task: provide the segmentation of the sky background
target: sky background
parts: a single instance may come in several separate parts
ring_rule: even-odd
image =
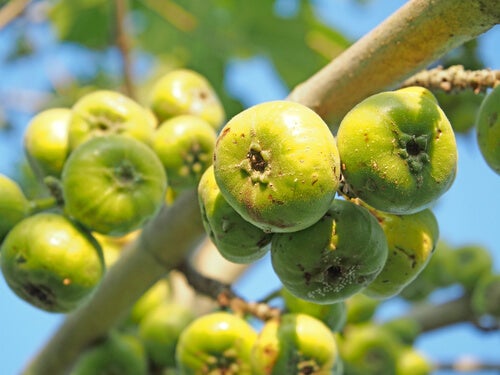
[[[500,179],[483,161],[472,133],[466,136],[458,135],[459,157],[458,175],[453,186],[440,200],[434,210],[439,222],[441,238],[455,246],[476,243],[488,248],[494,256],[496,270],[500,269],[499,221],[500,203]],[[55,330],[61,319],[60,315],[42,312],[17,298],[0,277],[0,375],[16,375]],[[92,61],[70,46],[55,50],[49,28],[31,30],[38,44],[45,47],[40,64],[31,59],[23,60],[14,68],[8,70],[0,64],[0,100],[15,100],[9,93],[20,88],[36,90],[46,87],[51,67],[47,62],[57,54],[60,64],[74,64],[78,61],[79,70],[91,69]],[[500,362],[500,333],[483,334],[465,324],[430,332],[417,340],[417,347],[430,357],[439,361],[451,361],[461,357],[470,355],[480,359]],[[227,70],[226,87],[247,106],[274,99],[283,99],[287,94],[287,87],[276,77],[273,67],[265,57],[258,56],[248,60],[235,60],[229,64]],[[346,0],[316,0],[315,4],[319,13],[325,22],[340,30],[353,40],[362,36],[405,2],[400,0],[375,0],[362,5]],[[235,285],[237,292],[250,299],[259,298],[278,287],[279,283],[271,268],[268,256],[260,261]],[[16,119],[18,130],[0,134],[0,174],[13,175],[15,171],[13,161],[18,159],[21,152],[21,133],[30,117],[25,113],[19,113]],[[481,36],[481,54],[487,66],[500,70],[500,30],[498,26]],[[399,314],[408,306],[396,299],[381,310],[378,317],[385,318]],[[296,4],[294,0],[280,0],[275,7],[284,16],[293,14]],[[9,29],[0,31],[0,62],[9,48]],[[433,299],[441,301],[451,297],[457,291],[452,289],[436,294]],[[139,67],[148,61],[138,60]]]

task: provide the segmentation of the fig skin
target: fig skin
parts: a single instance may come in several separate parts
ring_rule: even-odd
[[[59,177],[62,171],[64,164],[69,152],[69,143],[68,139],[69,123],[73,112],[67,108],[52,108],[39,113],[30,120],[24,133],[23,140],[24,151],[30,166],[38,178],[42,179],[47,176]]]
[[[17,182],[2,174],[0,174],[0,245],[8,233],[18,222],[27,217],[30,211],[30,204]]]
[[[251,326],[243,319],[230,313],[221,311],[207,314],[197,318],[188,325],[181,334],[176,350],[177,369],[181,375],[215,374],[236,375],[253,375],[251,368],[250,359],[252,348],[258,335]]]
[[[160,123],[170,118],[181,115],[192,115],[197,116],[205,120],[212,126],[214,130],[218,130],[225,121],[226,117],[223,107],[215,91],[207,79],[202,75],[194,71],[187,69],[177,69],[167,73],[158,80],[151,91],[150,98],[150,108],[156,116]]]
[[[121,135],[109,135],[94,138],[86,142],[73,151],[65,164],[61,179],[66,212],[88,228],[99,233],[114,236],[122,236],[140,228],[153,216],[157,213],[164,201],[167,185],[167,181],[164,169],[156,154],[148,147],[135,139]]]
[[[40,213],[28,217],[19,222],[9,233],[2,244],[0,261],[3,275],[10,288],[22,299],[36,307],[49,312],[68,312],[76,308],[89,296],[99,283],[105,271],[105,266],[102,251],[98,243],[91,235],[69,219],[61,215],[53,213]]]
[[[163,122],[153,135],[152,147],[164,166],[169,181],[169,185],[176,191],[192,188],[197,186],[203,173],[212,163],[214,149],[217,135],[215,131],[209,123],[198,117],[187,115],[182,115],[170,119]]]
[[[496,86],[483,100],[478,111],[476,121],[476,130],[477,142],[482,155],[484,159],[489,166],[496,174],[500,175],[500,86]]]
[[[339,184],[340,172],[339,158],[335,140],[326,123],[312,110],[300,104],[286,101],[275,101],[258,104],[245,110],[234,117],[225,125],[218,137],[214,155],[214,171],[216,180],[223,196],[234,209],[246,220],[267,232],[294,232],[311,226],[326,213],[335,195]]]
[[[426,209],[417,213],[408,215],[398,215],[384,214],[380,212],[375,213],[383,229],[387,239],[389,250],[387,259],[383,269],[373,282],[364,289],[363,293],[373,298],[387,299],[397,295],[424,270],[433,254],[439,235],[438,221],[430,209]]]
[[[267,321],[259,334],[252,351],[252,367],[254,375],[276,375],[287,374],[291,375],[312,374],[320,375],[325,374],[340,374],[338,350],[333,333],[323,322],[309,315],[300,313],[288,313]]]
[[[155,128],[155,124],[152,120],[146,109],[136,102],[128,97],[120,93],[108,90],[97,90],[83,96],[74,104],[71,110],[72,114],[69,125],[68,134],[69,147],[72,151],[78,146],[92,138],[110,135],[124,135],[135,139],[149,145]]]
[[[210,166],[203,175],[198,186],[198,197],[203,224],[208,235],[222,256],[226,259],[234,263],[247,264],[255,261],[261,258],[268,253],[269,249],[267,245],[271,242],[272,234],[266,233],[259,228],[246,221],[229,205],[222,195],[215,180],[213,166]]]
[[[342,172],[350,189],[358,197],[376,209],[395,214],[409,214],[418,212],[430,206],[450,188],[455,178],[457,166],[457,147],[452,127],[433,95],[428,90],[421,88],[406,88],[400,90],[376,94],[364,100],[349,111],[340,124],[337,136],[337,142],[342,164]]]
[[[364,208],[348,201],[336,199],[322,219],[312,226],[299,232],[274,234],[271,244],[271,260],[274,271],[285,287],[294,295],[305,300],[321,304],[328,304],[342,301],[360,291],[373,281],[381,271],[387,258],[388,249],[387,240],[381,227],[375,218]]]

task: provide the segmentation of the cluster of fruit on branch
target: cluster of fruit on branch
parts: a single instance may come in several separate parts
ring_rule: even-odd
[[[24,140],[26,156],[36,176],[48,186],[52,196],[29,201],[15,182],[3,175],[0,180],[0,229],[2,274],[10,288],[22,299],[46,311],[68,313],[87,301],[119,254],[119,249],[165,206],[171,204],[184,190],[197,189],[201,217],[207,233],[222,256],[233,263],[250,264],[270,252],[273,269],[284,287],[280,295],[286,306],[284,314],[268,319],[259,334],[238,311],[216,311],[201,316],[173,303],[166,295],[164,279],[136,303],[127,321],[82,355],[72,374],[95,374],[97,368],[123,366],[122,374],[143,374],[148,366],[159,371],[176,368],[181,373],[270,374],[369,373],[355,367],[363,351],[348,348],[358,340],[371,349],[371,340],[384,343],[391,362],[379,352],[385,373],[405,373],[405,363],[423,362],[421,374],[430,371],[428,363],[409,348],[415,337],[401,342],[372,326],[339,333],[346,324],[346,302],[361,299],[376,301],[410,293],[412,282],[421,280],[436,249],[439,235],[438,224],[430,208],[450,187],[456,175],[457,149],[452,127],[431,91],[417,86],[375,94],[355,106],[342,120],[335,135],[324,121],[308,107],[289,101],[273,101],[252,106],[227,121],[218,97],[205,78],[190,70],[176,70],[161,78],[152,91],[148,108],[115,91],[96,91],[81,97],[72,108],[47,109],[34,117],[26,129]],[[479,142],[487,162],[496,172],[500,172],[498,111],[500,94],[498,87],[486,98],[478,116]],[[491,260],[464,283],[472,294],[478,315],[500,315],[490,296],[498,296],[499,277],[491,272]],[[473,283],[485,269],[488,277],[478,283]],[[399,351],[397,357],[391,346],[406,349]],[[152,295],[159,287],[161,297]]]

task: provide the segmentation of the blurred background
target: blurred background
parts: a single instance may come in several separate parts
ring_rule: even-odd
[[[275,99],[283,99],[294,86],[304,80],[381,22],[405,2],[401,0],[272,0],[235,1],[227,0],[157,0],[109,1],[102,0],[30,1],[13,0],[9,2],[1,1],[0,16],[0,172],[19,181],[28,197],[36,197],[40,192],[25,162],[22,146],[23,131],[34,114],[48,107],[69,107],[82,95],[98,88],[121,90],[147,105],[148,91],[159,76],[176,67],[188,67],[205,75],[219,94],[229,117],[254,104]],[[477,147],[473,125],[476,112],[483,96],[466,92],[452,95],[438,94],[438,99],[455,128],[459,147],[459,172],[454,185],[437,204],[434,210],[440,225],[441,238],[452,246],[475,244],[485,247],[493,254],[495,270],[500,269],[500,249],[498,232],[500,228],[500,179],[484,162]],[[18,299],[0,279],[0,374],[16,374],[53,333],[63,316],[42,312]],[[459,324],[422,335],[415,345],[436,362],[451,362],[470,356],[480,361],[500,363],[500,336],[499,331],[484,333],[467,324]],[[500,68],[500,30],[499,26],[448,54],[434,64],[446,66],[460,63],[468,69]],[[260,261],[235,285],[236,291],[251,300],[260,298],[279,286],[267,257]],[[377,318],[383,319],[403,313],[409,307],[402,299],[393,298],[380,309]],[[445,301],[459,294],[458,286],[433,293],[431,301]],[[115,12],[115,4],[127,4],[125,14]]]

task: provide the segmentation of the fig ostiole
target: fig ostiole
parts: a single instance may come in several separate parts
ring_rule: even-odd
[[[337,142],[342,165],[342,173],[350,189],[358,197],[378,210],[396,214],[408,214],[420,211],[430,206],[449,189],[455,178],[457,166],[457,147],[452,127],[446,116],[431,93],[424,88],[407,88],[390,92],[383,92],[369,97],[352,108],[341,122],[337,136]]]
[[[222,256],[231,262],[244,264],[253,262],[263,257],[269,250],[268,244],[271,242],[272,234],[265,232],[242,218],[227,202],[220,192],[214,176],[213,166],[210,166],[203,175],[198,186],[198,197],[203,224],[208,235]]]
[[[364,289],[363,293],[373,298],[386,299],[399,294],[403,288],[416,278],[423,270],[431,258],[437,243],[439,235],[438,221],[430,209],[426,209],[417,213],[408,215],[399,215],[385,214],[380,212],[375,213],[385,233],[388,244],[388,257],[382,270],[375,280]]]
[[[121,236],[140,228],[152,217],[156,214],[164,202],[167,185],[167,179],[163,166],[155,153],[147,146],[141,142],[123,135],[109,135],[90,139],[73,151],[65,164],[62,174],[62,180],[63,194],[66,212],[91,230],[104,234],[116,236]]]
[[[286,101],[274,101],[256,105],[245,110],[234,117],[224,126],[217,139],[214,156],[214,171],[216,180],[222,194],[227,201],[243,218],[267,232],[294,232],[311,226],[326,213],[335,195],[339,184],[340,172],[339,158],[334,138],[325,122],[312,110],[300,104]]]
[[[290,233],[274,233],[271,245],[271,260],[274,271],[285,287],[295,296],[315,303],[326,304],[342,301],[360,291],[373,281],[382,270],[387,258],[388,249],[387,240],[381,227],[375,218],[368,210],[349,201],[335,199],[330,208],[326,213],[316,224],[301,231]]]
[[[68,312],[76,308],[89,296],[99,283],[105,271],[105,267],[101,248],[95,239],[79,225],[64,216],[53,213],[38,213],[22,220],[9,232],[2,245],[0,261],[3,275],[10,288],[22,299],[36,307],[49,312]]]

